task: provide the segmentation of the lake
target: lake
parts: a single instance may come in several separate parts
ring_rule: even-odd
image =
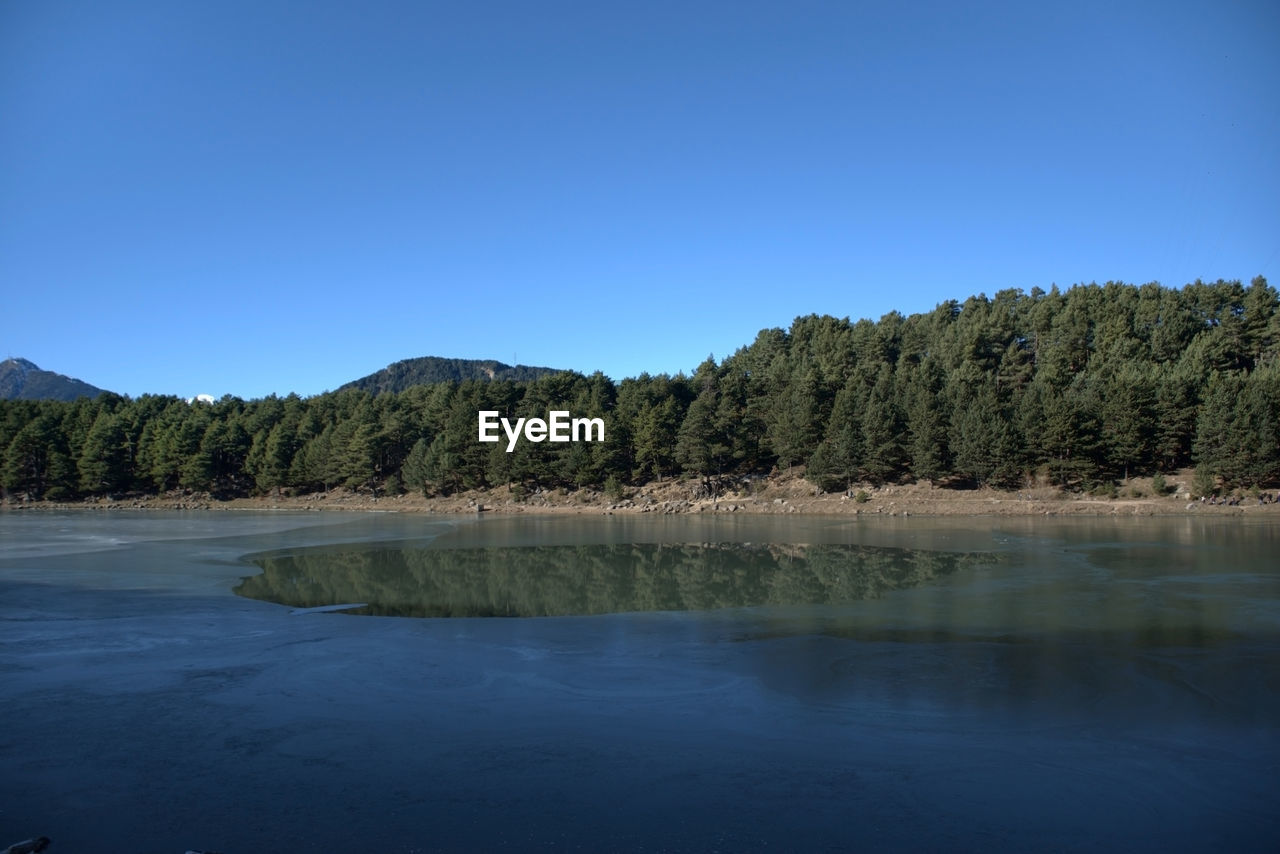
[[[1177,851],[1280,850],[1280,528],[1264,520],[777,517],[442,517],[389,514],[0,512],[0,846],[43,833],[55,839],[52,851],[381,851]]]

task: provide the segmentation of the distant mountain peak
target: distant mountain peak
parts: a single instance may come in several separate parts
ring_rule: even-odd
[[[358,389],[375,394],[382,392],[397,393],[412,386],[451,381],[456,382],[467,380],[495,381],[499,380],[528,381],[544,376],[563,372],[559,369],[519,365],[508,365],[496,360],[472,360],[427,356],[398,361],[379,371],[341,386],[339,390]]]
[[[104,390],[77,379],[53,372],[40,369],[36,364],[24,358],[10,357],[0,363],[0,399],[47,400],[57,400],[70,401],[82,397],[94,398],[104,393]]]

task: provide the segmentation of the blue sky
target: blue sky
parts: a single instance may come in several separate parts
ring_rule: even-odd
[[[84,2],[8,0],[0,5],[0,350],[121,393],[316,394],[403,358],[425,355],[489,358],[623,376],[692,369],[711,352],[720,359],[768,328],[808,313],[877,318],[891,310],[913,313],[980,292],[1088,282],[1280,278],[1280,6],[1274,2],[1036,3],[474,2]]]

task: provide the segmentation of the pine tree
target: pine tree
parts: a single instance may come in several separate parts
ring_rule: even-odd
[[[768,441],[778,461],[778,465],[789,470],[792,465],[807,459],[816,447],[821,437],[819,383],[816,369],[811,364],[801,364],[788,374],[786,361],[780,357],[774,368],[779,376],[773,385],[776,404],[771,407],[766,421]]]
[[[1163,468],[1173,470],[1190,464],[1193,440],[1195,435],[1198,404],[1196,397],[1198,384],[1196,378],[1183,364],[1162,363],[1157,369],[1155,384],[1155,398],[1151,411],[1154,451]]]
[[[719,456],[712,447],[716,444],[714,421],[717,402],[714,388],[708,388],[698,395],[689,408],[678,431],[675,449],[675,461],[684,471],[705,475],[716,471]]]
[[[80,489],[91,494],[100,494],[118,491],[126,488],[129,473],[125,431],[118,416],[103,410],[94,421],[85,439],[78,465],[80,476]]]
[[[1009,420],[998,401],[993,387],[984,387],[958,401],[953,415],[950,434],[950,444],[955,456],[954,465],[957,473],[976,482],[979,486],[990,485],[1007,485],[1014,481],[1017,473],[1017,451],[1015,437]]]
[[[918,480],[938,480],[947,471],[947,416],[941,391],[943,380],[940,366],[929,358],[908,373],[899,373],[905,387],[900,386],[900,396],[906,406],[907,452],[911,474]]]
[[[1020,405],[1019,418],[1031,464],[1047,464],[1053,482],[1065,486],[1092,479],[1097,474],[1096,455],[1098,447],[1098,408],[1092,404],[1092,397],[1082,383],[1074,383],[1064,390],[1060,390],[1038,377],[1030,386]]]
[[[861,468],[862,460],[863,437],[861,415],[865,391],[856,377],[851,377],[844,387],[837,393],[825,436],[809,460],[807,478],[824,489],[850,489]]]
[[[1242,486],[1266,482],[1280,475],[1280,369],[1268,368],[1251,374],[1235,373],[1215,375],[1211,379],[1197,425],[1194,457],[1210,474],[1222,477],[1228,486]]]
[[[1106,447],[1106,455],[1112,471],[1118,473],[1127,481],[1133,469],[1147,469],[1151,463],[1151,450],[1154,440],[1153,415],[1155,396],[1150,377],[1135,364],[1126,363],[1120,370],[1112,372],[1106,382],[1101,414],[1102,434]]]
[[[0,484],[8,493],[25,492],[36,498],[40,497],[45,491],[49,470],[53,422],[49,419],[36,418],[23,426],[9,443],[3,458],[3,467],[0,471]]]
[[[426,437],[418,439],[412,447],[407,455],[401,470],[404,485],[411,489],[420,490],[424,496],[429,496],[431,479],[428,469],[427,462],[428,450],[430,443]],[[499,452],[506,459],[506,453],[499,448]]]
[[[904,461],[904,451],[902,443],[903,430],[901,421],[895,402],[892,370],[887,363],[881,363],[875,383],[868,394],[862,417],[862,470],[872,482],[884,482],[900,472]]]

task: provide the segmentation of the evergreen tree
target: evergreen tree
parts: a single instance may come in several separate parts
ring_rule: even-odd
[[[409,488],[422,491],[425,496],[430,494],[431,474],[428,469],[427,460],[430,443],[426,437],[417,440],[408,454],[402,467],[402,479],[405,486]],[[505,453],[499,450],[505,460]]]
[[[717,400],[714,388],[707,388],[692,402],[678,430],[675,451],[676,462],[684,471],[707,475],[718,470],[726,448],[715,434],[715,419]]]
[[[943,379],[940,366],[931,359],[926,359],[916,368],[902,375],[904,389],[899,393],[906,406],[907,449],[910,472],[916,479],[937,480],[947,472],[947,417],[941,392]]]
[[[53,442],[53,419],[37,417],[23,426],[9,443],[3,458],[3,469],[0,473],[4,490],[10,493],[22,491],[36,498],[43,496],[48,481],[50,461],[50,449]]]
[[[127,487],[130,473],[127,439],[121,420],[114,414],[103,410],[94,421],[85,439],[78,463],[81,490],[90,494],[100,494],[121,491]]]
[[[1083,381],[1074,382],[1062,391],[1037,378],[1029,388],[1020,408],[1019,420],[1023,427],[1032,463],[1047,464],[1053,482],[1063,486],[1091,482],[1098,474],[1099,424],[1099,407],[1096,397]]]
[[[862,466],[863,436],[861,414],[866,393],[856,378],[851,378],[836,396],[825,437],[809,460],[807,477],[824,489],[850,489]]]
[[[1157,458],[1164,469],[1171,470],[1190,464],[1193,439],[1195,435],[1197,414],[1199,407],[1197,399],[1197,378],[1183,365],[1164,363],[1157,368],[1155,383],[1155,400],[1151,410],[1154,449]]]
[[[892,370],[887,363],[881,363],[876,381],[867,398],[862,417],[862,443],[863,447],[862,468],[868,478],[874,482],[884,482],[900,472],[904,461],[904,450],[902,444],[903,431],[900,417],[895,402]]]
[[[1194,454],[1196,461],[1210,473],[1222,477],[1227,486],[1242,486],[1267,482],[1280,475],[1280,370],[1270,368],[1251,374],[1221,374],[1211,378],[1204,405],[1198,420]]]
[[[1106,382],[1101,415],[1102,434],[1106,447],[1107,458],[1112,472],[1121,474],[1127,482],[1132,469],[1144,470],[1150,466],[1155,433],[1153,417],[1155,396],[1150,376],[1135,364],[1127,364],[1119,370],[1111,373]]]
[[[993,387],[986,387],[964,396],[957,402],[951,425],[950,444],[955,456],[955,470],[957,474],[973,480],[979,485],[1007,486],[1015,482],[1017,474],[1017,443],[1009,418],[1004,414]]]

